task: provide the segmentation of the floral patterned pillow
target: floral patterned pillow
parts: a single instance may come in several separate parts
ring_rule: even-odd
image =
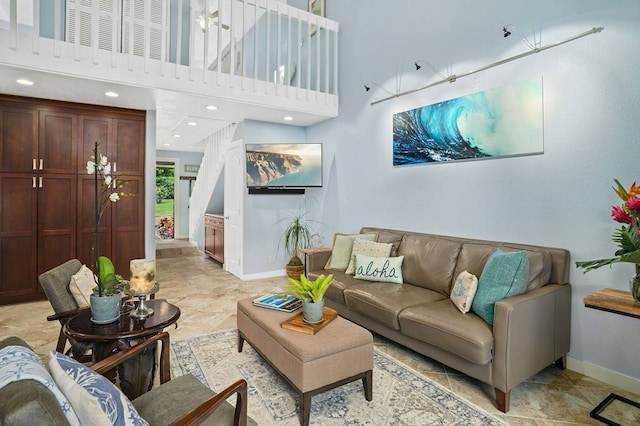
[[[99,425],[119,425],[136,426],[149,425],[146,421],[142,419],[126,396],[112,383],[107,379],[84,365],[58,352],[51,351],[49,355],[49,366],[50,372],[56,383],[69,401],[82,424],[98,426]]]

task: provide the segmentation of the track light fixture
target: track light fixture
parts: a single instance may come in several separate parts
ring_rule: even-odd
[[[540,41],[536,41],[536,33],[533,34],[534,42],[530,42],[528,38],[514,25],[509,24],[502,27],[503,34],[503,38],[506,38],[510,36],[514,30],[518,32],[522,38],[523,43],[525,43],[531,50],[535,50],[539,48]]]
[[[364,88],[366,92],[369,92],[373,86],[377,87],[381,89],[387,93],[393,96],[395,95],[394,93],[388,90],[382,86],[376,83],[372,82],[368,82],[364,84]]]
[[[423,67],[419,64],[421,63],[425,65],[429,68],[436,74],[438,75],[442,78],[448,78],[443,74],[434,66],[430,63],[424,60],[418,60],[414,62],[414,64],[416,71],[421,69]]]

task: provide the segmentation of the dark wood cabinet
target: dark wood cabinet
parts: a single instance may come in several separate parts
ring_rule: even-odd
[[[95,262],[95,176],[87,174],[86,164],[92,154],[95,142],[99,143],[100,149],[129,183],[122,191],[134,194],[110,205],[99,226],[100,253],[113,259],[117,274],[129,275],[129,263],[131,259],[144,257],[144,190],[145,112],[12,96],[0,94],[0,304],[16,303],[46,298],[37,280],[38,275],[72,258],[76,258],[91,267]]]
[[[205,253],[213,259],[221,263],[224,263],[224,217],[221,215],[205,214]]]

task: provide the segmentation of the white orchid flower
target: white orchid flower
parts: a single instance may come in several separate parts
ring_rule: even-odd
[[[116,192],[109,194],[109,200],[114,203],[120,200],[120,197],[118,193]]]
[[[109,175],[105,175],[104,178],[105,185],[108,187],[110,186],[112,181],[112,177]]]
[[[103,167],[103,174],[106,175],[110,175],[111,173],[111,165],[110,163],[106,163]]]
[[[91,160],[87,162],[87,167],[86,165],[87,173],[89,174],[93,174],[95,171],[95,165],[93,161]]]
[[[108,160],[107,156],[100,154],[100,159],[99,164],[102,166],[106,166],[108,164]]]

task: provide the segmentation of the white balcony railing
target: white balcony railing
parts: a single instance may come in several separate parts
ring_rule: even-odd
[[[77,62],[90,61],[97,66],[107,62],[111,69],[123,69],[168,75],[174,72],[177,79],[187,75],[188,79],[244,88],[251,87],[266,94],[291,89],[300,89],[325,95],[324,103],[329,99],[337,104],[338,86],[338,23],[287,5],[284,1],[270,0],[0,0],[0,45],[14,51],[25,49],[25,39],[32,54],[72,60]]]

